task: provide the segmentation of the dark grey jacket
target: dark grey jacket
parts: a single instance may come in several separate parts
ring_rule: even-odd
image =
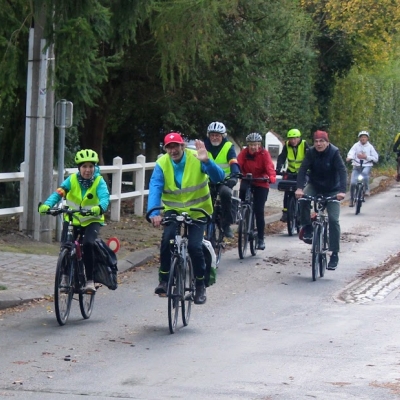
[[[319,152],[312,146],[307,153],[303,161],[297,176],[297,188],[304,188],[306,181],[306,174],[309,178],[308,180],[320,194],[324,195],[331,192],[344,193],[346,192],[347,184],[347,171],[343,160],[337,147],[331,144],[322,152]]]

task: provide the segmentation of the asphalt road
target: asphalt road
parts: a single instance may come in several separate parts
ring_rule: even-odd
[[[136,272],[126,273],[117,291],[99,291],[92,317],[88,320],[81,320],[78,303],[74,302],[70,319],[64,327],[58,326],[50,303],[45,302],[24,312],[3,316],[0,322],[0,398],[33,399],[113,399],[117,398],[148,399],[295,399],[398,399],[400,395],[399,333],[400,327],[400,300],[396,268],[383,275],[380,279],[359,280],[360,271],[381,265],[390,256],[399,252],[400,184],[389,191],[367,199],[360,214],[355,217],[353,208],[343,207],[341,216],[342,240],[339,268],[335,271],[327,271],[325,277],[312,283],[310,264],[310,246],[283,232],[267,238],[267,250],[239,261],[236,249],[225,253],[218,272],[217,284],[208,289],[208,299],[206,305],[193,307],[190,323],[173,335],[169,334],[167,322],[167,301],[152,294],[157,280],[157,268],[138,268]]]

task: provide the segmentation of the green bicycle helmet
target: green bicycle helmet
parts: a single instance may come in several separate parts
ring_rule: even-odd
[[[79,165],[86,162],[90,162],[96,164],[99,162],[99,158],[97,153],[94,151],[90,149],[85,149],[77,152],[75,158],[75,163]]]
[[[287,137],[288,139],[293,138],[297,138],[301,137],[301,132],[297,129],[290,129],[287,133]]]

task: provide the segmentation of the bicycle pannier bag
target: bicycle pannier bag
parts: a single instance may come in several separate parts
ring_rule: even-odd
[[[203,251],[205,259],[206,268],[205,279],[205,283],[206,287],[213,285],[216,281],[217,270],[216,265],[216,257],[215,252],[210,241],[203,239]]]
[[[99,238],[95,240],[95,245],[94,249],[95,257],[94,282],[103,284],[112,290],[116,290],[118,286],[117,277],[117,259],[116,255],[107,245],[102,239]]]

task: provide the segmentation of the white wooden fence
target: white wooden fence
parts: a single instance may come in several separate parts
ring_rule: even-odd
[[[134,213],[137,215],[144,215],[144,200],[149,191],[145,187],[145,171],[149,170],[153,170],[155,166],[155,162],[146,162],[145,156],[139,155],[136,160],[137,162],[133,164],[122,164],[122,158],[118,157],[113,159],[113,165],[105,166],[100,166],[101,175],[112,174],[112,184],[110,197],[111,211],[110,219],[113,221],[120,221],[121,200],[134,198]],[[21,165],[21,172],[5,173],[0,173],[0,183],[7,182],[19,182],[20,186],[19,207],[0,208],[0,216],[7,216],[23,214],[23,201],[24,195],[23,191],[24,169],[24,162]],[[134,185],[135,190],[133,191],[122,193],[122,174],[128,172],[132,172],[132,181],[128,181]],[[77,168],[68,168],[64,171],[66,176],[78,171]],[[54,178],[54,188],[57,188],[57,172],[55,171],[53,176]]]

